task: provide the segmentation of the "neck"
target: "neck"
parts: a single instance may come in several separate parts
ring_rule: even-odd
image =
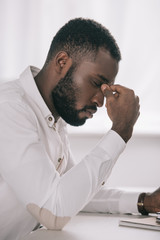
[[[48,81],[49,79],[45,71],[43,71],[43,68],[35,77],[35,82],[40,93],[43,99],[51,112],[54,117],[56,122],[59,118],[60,117],[55,108],[52,97],[52,92],[48,89],[52,89],[49,86],[49,81]]]

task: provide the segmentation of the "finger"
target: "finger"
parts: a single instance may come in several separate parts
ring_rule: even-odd
[[[113,92],[121,93],[128,89],[129,91],[129,89],[123,86],[116,84],[118,85],[111,85],[110,88]]]
[[[137,95],[136,97],[137,103],[141,102],[140,101],[139,97]]]
[[[101,89],[105,97],[110,98],[108,97],[113,97],[113,93],[109,86],[107,84],[103,84],[101,87]]]

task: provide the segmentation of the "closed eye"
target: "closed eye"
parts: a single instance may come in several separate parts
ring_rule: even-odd
[[[93,81],[94,86],[99,87],[101,87],[102,83],[103,82],[99,82]]]

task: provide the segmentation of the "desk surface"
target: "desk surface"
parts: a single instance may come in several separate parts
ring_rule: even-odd
[[[153,230],[149,230],[126,227],[119,226],[119,220],[123,218],[128,218],[128,216],[126,215],[99,214],[87,213],[81,213],[76,216],[66,225],[62,231],[54,231],[42,229],[37,230],[20,240],[49,240],[53,239],[60,240],[98,240],[96,239],[103,240],[133,240],[137,239],[154,240],[160,240],[160,232]],[[129,217],[134,217],[133,215]]]

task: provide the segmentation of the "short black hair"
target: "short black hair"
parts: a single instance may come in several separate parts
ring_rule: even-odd
[[[118,46],[114,38],[109,31],[109,30],[96,21],[89,19],[80,18],[76,18],[71,20],[62,27],[57,33],[53,39],[50,47],[46,62],[47,63],[60,51],[66,51],[68,55],[72,58],[75,63],[77,63],[84,57],[95,58],[97,53],[100,48],[102,48],[110,52],[111,56],[119,62],[121,59],[121,54]]]

